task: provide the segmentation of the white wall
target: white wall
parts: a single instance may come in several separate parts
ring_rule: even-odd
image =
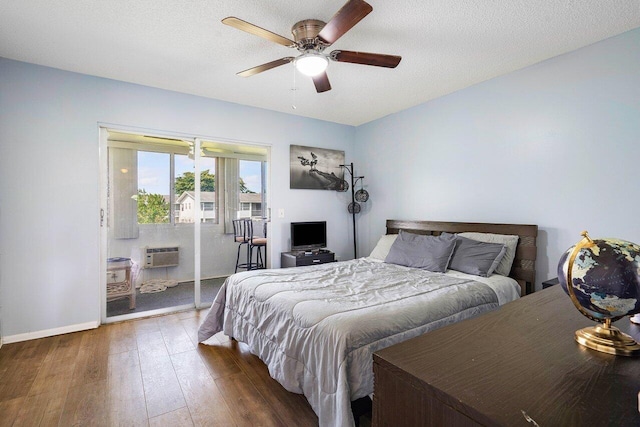
[[[271,207],[285,209],[285,219],[274,217],[271,226],[270,250],[274,266],[279,266],[279,252],[288,249],[289,221],[328,220],[328,245],[343,259],[350,257],[350,219],[345,210],[345,195],[329,191],[289,190],[289,144],[296,144],[344,150],[348,161],[352,156],[355,131],[352,127],[309,119],[193,96],[62,71],[0,58],[0,299],[2,303],[2,327],[6,342],[13,336],[48,330],[60,330],[73,325],[83,325],[100,320],[99,263],[100,259],[99,216],[100,199],[98,123],[105,123],[229,140],[271,144]]]
[[[556,276],[557,262],[562,252],[580,239],[580,231],[587,229],[593,237],[616,237],[640,243],[638,168],[640,157],[640,29],[619,36],[457,92],[359,127],[356,131],[356,153],[370,193],[370,210],[361,217],[359,224],[363,251],[372,249],[383,230],[386,218],[535,224],[539,225],[537,276],[537,288],[545,280]]]
[[[139,237],[134,239],[110,239],[108,246],[108,257],[129,257],[140,268],[136,282],[139,287],[144,281],[152,279],[174,279],[178,281],[191,281],[195,278],[194,267],[194,226],[190,223],[182,223],[177,225],[165,224],[140,224],[139,229]],[[233,239],[233,234],[224,234],[224,224],[201,224],[200,232],[201,262],[201,278],[223,277],[234,273],[238,245]],[[143,268],[145,260],[143,252],[145,247],[170,247],[175,246],[180,247],[179,265],[165,268]],[[246,252],[242,252],[241,257],[246,256]]]

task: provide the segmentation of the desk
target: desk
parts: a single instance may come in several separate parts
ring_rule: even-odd
[[[109,258],[107,261],[107,302],[124,297],[129,297],[129,309],[135,309],[135,303],[136,291],[131,279],[131,260],[128,258]]]
[[[640,426],[640,414],[638,410],[638,393],[640,389],[640,358],[615,356],[586,349],[573,340],[575,330],[594,324],[578,312],[560,286],[553,286],[506,305],[496,311],[442,328],[374,353],[374,376],[373,426],[534,426],[525,419],[522,410],[541,426]],[[639,340],[640,326],[631,324],[627,316],[614,325]]]

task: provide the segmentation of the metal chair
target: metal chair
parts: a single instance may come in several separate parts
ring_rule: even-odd
[[[248,230],[246,225],[247,223],[245,219],[238,219],[236,220],[232,220],[234,235],[234,241],[239,243],[237,253],[235,272],[240,268],[250,269],[250,256],[249,237]],[[243,245],[247,245],[247,262],[243,263],[240,263],[240,252]]]
[[[249,269],[266,269],[266,247],[267,243],[266,228],[266,222],[264,223],[263,230],[264,237],[254,234],[254,224],[251,219],[247,219],[246,227],[249,232],[249,252],[248,259]],[[255,247],[257,251],[255,264],[252,262],[253,256],[253,250]],[[262,251],[264,247],[264,256]]]

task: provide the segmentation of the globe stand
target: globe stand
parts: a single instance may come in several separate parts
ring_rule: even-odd
[[[630,336],[622,332],[616,327],[611,325],[611,319],[605,319],[604,323],[597,326],[584,328],[575,332],[575,338],[578,343],[588,348],[598,351],[614,355],[635,356],[640,356],[640,345]]]
[[[602,323],[597,326],[584,328],[575,332],[575,338],[577,342],[583,346],[593,350],[615,355],[632,356],[640,356],[640,345],[630,336],[622,332],[611,324],[612,322],[612,317],[607,317]],[[569,256],[567,264],[567,269],[565,273],[566,283],[566,290],[576,308],[585,316],[590,319],[595,321],[600,322],[601,318],[596,318],[583,308],[575,295],[573,281],[573,266],[577,256],[583,248],[592,248],[596,246],[595,242],[591,239],[586,231],[581,232],[583,239],[575,245]],[[613,320],[617,320],[624,316],[617,316]]]

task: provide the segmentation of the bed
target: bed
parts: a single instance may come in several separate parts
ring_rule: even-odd
[[[317,415],[321,426],[354,426],[351,402],[373,394],[372,352],[437,328],[493,310],[534,290],[537,226],[530,225],[387,220],[386,232],[369,256],[354,260],[296,268],[248,271],[232,275],[226,280],[198,331],[198,340],[204,343],[219,330],[245,344],[267,365],[270,375],[289,391],[304,394]],[[482,252],[500,250],[489,270],[501,270],[503,274],[489,274],[485,277],[451,269],[466,262],[464,244],[474,248],[481,246]],[[427,271],[421,263],[437,260],[435,270],[442,268],[445,257],[444,272]],[[412,257],[417,251],[420,255],[417,268]],[[425,255],[425,246],[437,256]],[[447,259],[447,254],[453,240],[454,248]]]

